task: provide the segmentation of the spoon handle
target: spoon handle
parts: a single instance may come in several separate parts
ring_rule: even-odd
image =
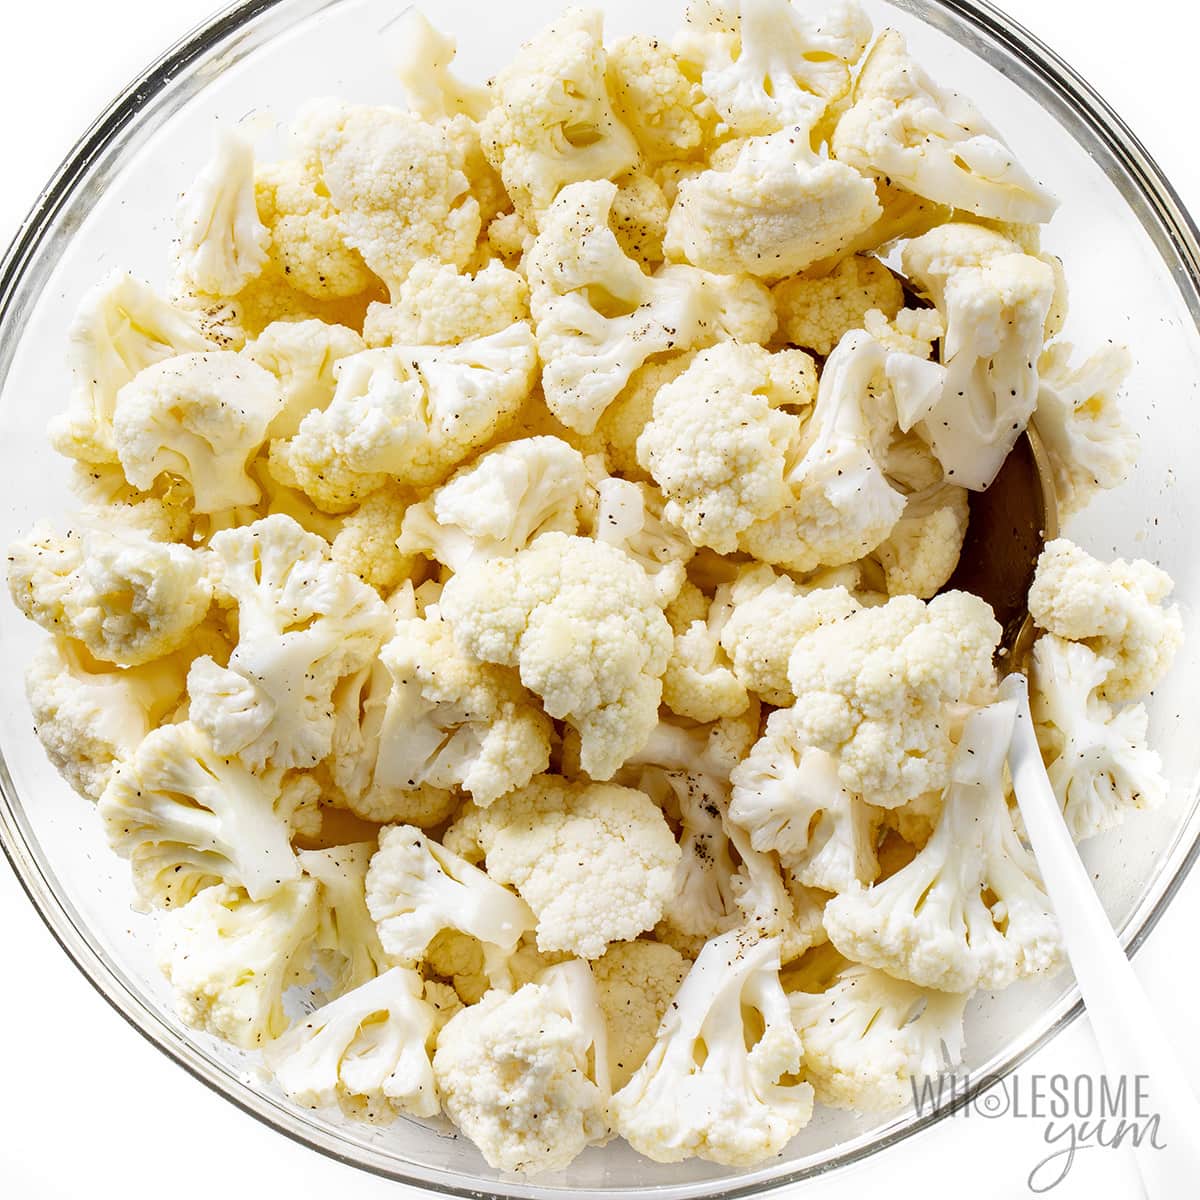
[[[1027,679],[1012,673],[1002,683],[1001,697],[1017,701],[1017,713],[1009,756],[1015,794],[1087,1011],[1106,1071],[1114,1087],[1126,1080],[1126,1118],[1135,1128],[1122,1140],[1133,1148],[1149,1200],[1169,1200],[1196,1193],[1200,1185],[1200,1105],[1097,896],[1064,821],[1040,754],[1030,710]],[[1160,1115],[1157,1133],[1152,1121],[1138,1120],[1133,1106],[1140,1075],[1144,1116]],[[1116,1129],[1119,1115],[1106,1122],[1108,1135]]]

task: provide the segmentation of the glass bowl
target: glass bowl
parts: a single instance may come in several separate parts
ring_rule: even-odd
[[[1070,531],[1098,553],[1150,557],[1175,575],[1190,637],[1172,674],[1151,701],[1152,733],[1174,785],[1170,805],[1086,846],[1085,856],[1110,915],[1131,950],[1145,937],[1197,855],[1200,743],[1183,714],[1200,678],[1195,602],[1200,593],[1200,563],[1189,542],[1188,517],[1200,510],[1200,424],[1194,416],[1200,359],[1197,235],[1180,202],[1138,142],[1098,96],[1052,53],[990,6],[960,0],[867,0],[875,25],[896,24],[940,81],[968,92],[1007,135],[1021,161],[1062,198],[1045,243],[1065,259],[1073,294],[1068,334],[1085,349],[1109,337],[1127,342],[1137,358],[1126,407],[1142,438],[1141,464],[1125,489],[1101,498]],[[75,305],[88,286],[117,264],[163,284],[175,196],[209,153],[215,121],[245,121],[265,156],[283,150],[282,127],[301,101],[321,93],[381,104],[398,100],[391,64],[400,0],[252,0],[212,19],[150,67],[98,120],[42,194],[0,267],[0,474],[4,482],[0,543],[69,506],[66,465],[46,445],[45,420],[65,404],[64,334]],[[180,1026],[153,960],[150,919],[131,914],[127,865],[108,852],[90,807],[57,778],[35,739],[20,680],[39,633],[6,602],[0,605],[0,836],[18,876],[52,932],[92,983],[138,1030],[194,1075],[273,1128],[344,1162],[435,1191],[461,1195],[705,1197],[756,1194],[846,1165],[920,1131],[939,1117],[905,1112],[877,1119],[823,1111],[781,1157],[754,1172],[733,1172],[698,1162],[665,1167],[639,1158],[621,1143],[588,1151],[563,1175],[527,1182],[490,1171],[466,1139],[412,1121],[378,1130],[296,1109],[257,1074],[252,1058]],[[1080,1012],[1070,978],[1065,973],[973,1000],[968,1013],[967,1068],[977,1087],[1013,1068]],[[563,7],[563,0],[526,0],[500,9],[481,0],[438,0],[429,15],[459,39],[461,69],[483,79]],[[677,5],[607,0],[608,33],[670,32],[678,20]]]

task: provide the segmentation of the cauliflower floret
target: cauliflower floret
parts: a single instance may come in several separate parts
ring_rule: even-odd
[[[926,604],[913,597],[895,597],[882,606],[861,609],[841,621],[822,625],[799,638],[787,668],[797,700],[793,710],[799,739],[837,757],[839,778],[847,790],[880,807],[893,808],[948,783],[956,717],[968,706],[990,702],[996,688],[992,657],[1002,634],[989,606],[976,596],[948,591]]]
[[[534,235],[518,213],[501,213],[489,223],[487,233],[487,244],[489,249],[504,261],[519,260],[532,243]]]
[[[269,231],[259,218],[255,200],[254,155],[250,142],[237,130],[224,129],[218,139],[217,151],[181,198],[176,216],[180,236],[176,258],[176,270],[183,285],[200,293],[220,297],[234,296],[261,273],[268,259]]]
[[[859,604],[844,586],[810,588],[796,583],[788,574],[777,574],[766,564],[754,564],[741,569],[729,592],[733,610],[720,631],[721,646],[728,656],[735,676],[742,686],[771,705],[790,705],[795,698],[787,674],[787,663],[795,646],[802,636],[823,624],[840,621],[859,609]]]
[[[653,1047],[657,1030],[688,969],[688,961],[672,946],[650,941],[636,940],[613,944],[592,966],[600,1007],[606,1021],[608,1036],[608,1066],[613,1089],[617,1090],[625,1085]]]
[[[810,148],[808,127],[797,127],[745,142],[729,169],[711,169],[680,181],[668,222],[664,245],[667,256],[713,272],[746,274],[774,281],[797,273],[841,250],[877,220],[881,211],[873,182],[842,163],[818,155]]]
[[[881,261],[868,255],[852,254],[838,263],[830,273],[820,276],[802,275],[783,280],[771,290],[779,322],[779,336],[789,343],[827,357],[848,330],[865,328],[864,322],[867,311],[876,310],[893,319],[905,304],[901,283]]]
[[[692,966],[663,1021],[651,1052],[631,1079],[612,1099],[616,1127],[635,1150],[659,1162],[676,1162],[692,1155],[728,1166],[750,1166],[776,1155],[812,1117],[813,1087],[797,1078],[803,1051],[779,978],[779,940],[758,940],[738,931],[710,941]]]
[[[485,807],[546,769],[550,754],[551,725],[510,671],[463,656],[454,643],[453,632],[436,605],[430,605],[422,618],[398,620],[394,638],[383,647],[379,658],[393,679],[383,716],[372,786],[377,789],[461,788]]]
[[[1127,347],[1107,344],[1075,368],[1070,365],[1074,347],[1062,341],[1046,348],[1039,361],[1039,391],[1033,420],[1051,461],[1060,515],[1069,515],[1083,508],[1097,490],[1112,489],[1126,480],[1136,460],[1138,437],[1122,419],[1116,397],[1133,364]]]
[[[193,662],[188,680],[192,720],[205,731],[222,754],[235,754],[256,771],[269,760],[279,767],[312,767],[330,752],[335,721],[331,696],[339,680],[365,666],[374,656],[389,627],[388,613],[375,591],[330,561],[328,543],[278,514],[246,526],[221,531],[212,537],[210,549],[220,565],[218,598],[237,607],[239,639],[226,668],[206,656]]]
[[[402,1113],[426,1118],[438,1115],[439,1107],[428,1046],[434,1037],[435,1011],[424,999],[422,979],[413,969],[395,967],[310,1013],[264,1049],[264,1059],[284,1093],[295,1103],[309,1108],[338,1107],[350,1117],[385,1124]]]
[[[616,112],[633,134],[645,160],[652,164],[687,158],[700,153],[703,149],[706,127],[706,101],[701,87],[688,77],[677,57],[660,41],[645,35],[634,35],[620,39],[609,49],[607,57],[607,80]]]
[[[319,923],[314,941],[315,959],[333,982],[328,994],[332,997],[348,992],[386,972],[393,965],[381,944],[365,900],[365,880],[370,860],[376,849],[376,841],[338,845],[324,850],[306,850],[297,853],[297,860],[305,876],[318,882]]]
[[[495,261],[473,275],[460,273],[453,265],[426,258],[413,266],[391,304],[371,304],[364,326],[364,337],[368,346],[453,344],[499,332],[528,317],[528,288],[523,276]]]
[[[889,484],[876,454],[881,421],[889,425],[889,418],[880,411],[879,384],[882,377],[886,396],[895,385],[896,375],[918,360],[889,352],[865,331],[853,331],[845,336],[828,360],[821,375],[816,405],[805,432],[806,449],[785,477],[793,497],[774,515],[756,523],[741,533],[741,547],[758,559],[801,571],[853,562],[872,550],[889,535],[904,510],[904,497]]]
[[[257,778],[236,761],[221,757],[204,734],[190,722],[159,727],[144,738],[130,759],[118,764],[97,806],[111,848],[130,860],[137,897],[143,904],[175,909],[205,888],[223,883],[245,889],[253,901],[267,898],[281,885],[299,877],[300,870],[291,847],[288,802],[296,797],[285,791],[279,771]]]
[[[496,990],[449,1020],[439,1036],[433,1063],[435,1077],[446,1113],[495,1169],[529,1174],[564,1169],[587,1145],[602,1143],[608,1136],[607,1106],[609,1095],[603,1019],[590,971],[585,963],[573,962],[553,967],[512,994]]]
[[[776,851],[783,865],[802,885],[836,893],[874,880],[880,868],[875,855],[872,810],[840,783],[837,761],[828,753],[805,744],[802,731],[792,710],[780,709],[769,717],[763,737],[731,774],[732,793],[728,816],[749,834],[753,848],[761,852]]]
[[[113,434],[119,459],[130,484],[148,491],[163,472],[182,477],[192,486],[195,512],[206,514],[258,502],[261,491],[246,473],[246,466],[264,442],[271,424],[284,402],[280,383],[269,371],[228,350],[180,355],[148,366],[118,392],[113,419]]]
[[[650,176],[639,170],[616,179],[617,191],[609,217],[610,228],[625,255],[648,271],[663,262],[663,240],[665,236],[670,207],[659,184]]]
[[[1113,664],[1099,692],[1107,701],[1134,699],[1149,692],[1167,671],[1182,640],[1182,622],[1178,607],[1163,607],[1174,586],[1168,574],[1144,560],[1116,560],[1107,565],[1065,538],[1049,542],[1039,557],[1035,577],[1029,593],[1029,610],[1038,627],[1067,640],[1082,642]]]
[[[502,959],[514,950],[522,934],[534,927],[535,919],[527,904],[477,868],[411,826],[392,825],[379,834],[379,849],[371,860],[366,879],[366,901],[385,951],[402,964],[415,964],[423,958],[431,941],[444,930],[455,930],[479,939],[489,957]]]
[[[789,995],[792,1019],[804,1043],[804,1075],[813,1085],[817,1101],[830,1106],[865,1112],[899,1109],[912,1100],[912,1081],[922,1077],[931,1078],[960,1064],[964,1039],[963,1014],[968,995],[931,991],[897,980],[874,968],[852,963],[840,970],[822,993],[793,992]]]
[[[331,556],[334,563],[351,572],[386,596],[410,575],[415,561],[396,546],[409,508],[407,495],[397,485],[385,484],[383,488],[371,494],[359,507],[344,518],[331,543]]]
[[[1009,700],[975,712],[967,719],[953,762],[942,811],[930,840],[909,865],[869,889],[851,889],[832,899],[825,908],[825,925],[831,941],[845,956],[921,986],[951,992],[1000,989],[1023,977],[1057,968],[1062,957],[1059,931],[1032,857],[1015,834],[1005,792],[1003,769],[1015,715],[1015,704]]]
[[[652,486],[612,477],[601,477],[596,483],[596,503],[592,532],[597,541],[618,548],[643,568],[662,604],[667,604],[677,596],[685,581],[687,564],[696,550],[685,533],[666,519],[661,495]]]
[[[733,553],[738,548],[738,535],[757,521],[767,519],[787,503],[792,495],[785,482],[789,453],[801,434],[801,421],[791,410],[806,408],[816,396],[816,369],[805,353],[791,350],[773,354],[758,346],[726,343],[700,353],[676,380],[661,388],[654,399],[652,416],[638,440],[639,459],[666,496],[665,519],[682,526],[696,546],[708,546],[721,553]]]
[[[926,600],[936,595],[951,577],[958,563],[967,529],[969,516],[968,495],[965,489],[952,484],[940,483],[910,495],[900,518],[887,538],[875,549],[874,554],[883,568],[889,595],[912,594]]]
[[[480,124],[480,137],[487,158],[500,174],[506,189],[527,225],[534,228],[562,188],[577,181],[611,179],[632,169],[638,162],[638,147],[628,129],[615,116],[606,86],[606,57],[602,41],[602,13],[572,8],[519,51],[513,62],[498,74],[492,85],[494,106]]]
[[[525,258],[548,407],[560,421],[584,434],[591,433],[604,412],[630,380],[632,373],[655,355],[684,350],[722,340],[765,341],[774,330],[774,315],[766,289],[748,279],[714,276],[681,265],[667,265],[650,276],[626,254],[608,224],[617,198],[617,185],[600,180],[574,184],[564,190],[544,217],[541,230]]]
[[[890,319],[879,309],[868,310],[863,319],[863,327],[890,351],[913,356],[924,361],[932,356],[935,343],[945,335],[945,325],[941,315],[936,308],[917,308],[903,308]],[[922,442],[925,457],[930,458],[928,447]],[[916,440],[916,434],[905,435]],[[937,473],[940,479],[940,466]]]
[[[282,398],[281,406],[267,429],[268,438],[287,438],[296,433],[304,416],[312,411],[325,409],[333,397],[335,389],[335,367],[340,360],[366,349],[363,339],[350,328],[314,319],[302,321],[279,321],[269,325],[245,348],[245,356],[277,378]]]
[[[183,906],[166,915],[160,925],[159,963],[174,990],[177,1015],[189,1026],[212,1034],[245,1049],[255,1049],[285,1032],[289,1022],[284,1010],[284,992],[309,978],[308,956],[318,923],[317,885],[311,879],[299,878],[286,883],[261,900],[251,900],[243,890],[226,886],[209,887]]]
[[[483,661],[518,667],[523,684],[540,697],[549,716],[565,720],[582,735],[582,767],[593,779],[605,780],[646,741],[656,722],[664,672],[673,645],[670,627],[662,613],[662,603],[645,571],[624,552],[606,544],[561,533],[546,533],[514,556],[475,564],[448,580],[440,604],[461,648]]]
[[[583,456],[559,438],[539,436],[508,443],[488,452],[406,513],[398,547],[404,554],[423,554],[458,572],[476,561],[511,555],[528,546],[539,534],[552,531],[574,534],[578,527],[578,511],[585,499],[587,476]]]
[[[194,314],[161,299],[151,288],[126,272],[114,271],[85,295],[68,331],[66,362],[75,381],[68,410],[52,420],[49,427],[50,442],[59,453],[86,463],[115,463],[117,459],[112,423],[119,391],[146,367],[176,355],[213,349]]]
[[[1046,634],[1034,645],[1031,701],[1039,742],[1047,762],[1047,770],[1072,837],[1078,842],[1119,825],[1130,810],[1155,807],[1164,801],[1168,790],[1159,755],[1146,746],[1148,716],[1143,704],[1128,705],[1118,711],[1097,696],[1114,664],[1085,646]]]
[[[127,521],[106,519],[112,510],[95,509],[74,515],[64,533],[42,523],[8,548],[8,585],[14,602],[25,615],[51,633],[81,641],[95,658],[130,668],[164,656],[183,645],[208,612],[213,593],[206,556],[188,547],[161,541]]]
[[[1054,274],[1043,261],[1022,253],[1014,243],[978,225],[955,223],[942,226],[906,244],[901,258],[906,275],[932,298],[944,320],[946,332],[941,342],[941,360],[946,369],[940,395],[934,397],[919,429],[943,467],[950,483],[982,491],[990,484],[1032,415],[1038,400],[1038,360],[1042,347],[1044,327],[1054,294]],[[911,429],[915,413],[902,414],[901,428]]]
[[[358,251],[345,240],[339,216],[321,176],[319,159],[312,155],[259,167],[256,180],[256,198],[259,216],[270,232],[270,262],[267,272],[237,299],[248,317],[274,307],[297,308],[303,311],[358,297],[378,285]],[[279,312],[269,317],[265,324],[286,314]],[[306,316],[327,315],[318,311],[306,311]]]
[[[586,958],[599,957],[610,942],[628,940],[655,926],[670,895],[680,851],[660,809],[643,792],[610,784],[575,783],[553,776],[543,776],[500,799],[471,821],[472,832],[485,852],[488,876],[499,882],[513,885],[537,916],[537,946],[542,951],[565,950]]]
[[[271,471],[282,483],[303,489],[322,510],[343,512],[379,489],[391,478],[414,487],[438,483],[476,448],[482,446],[515,416],[532,390],[538,355],[530,327],[522,321],[497,333],[449,347],[393,347],[369,350],[342,360],[337,366],[337,390],[326,410],[309,413],[293,439],[271,443]]]
[[[850,67],[859,59],[873,32],[869,20],[854,0],[839,0],[818,14],[785,0],[705,0],[687,7],[687,24],[675,47],[683,59],[700,67],[703,89],[729,129],[740,135],[768,134],[791,125],[813,126],[828,106],[850,92]]]
[[[705,613],[675,632],[674,648],[663,679],[663,701],[674,713],[701,722],[711,722],[720,718],[737,717],[748,709],[750,702],[745,686],[738,678],[720,640],[732,614],[731,585],[722,585],[716,592],[710,604],[705,600]]]
[[[437,30],[418,9],[408,9],[399,19],[396,41],[398,60],[395,65],[409,108],[427,122],[460,115],[479,120],[491,105],[488,89],[464,83],[449,71],[457,51],[455,39]]]
[[[431,124],[399,109],[319,101],[307,106],[298,121],[298,133],[309,154],[320,161],[321,178],[339,215],[346,242],[359,251],[368,265],[384,282],[395,297],[413,265],[431,255],[463,268],[473,254],[481,227],[480,203],[471,195],[462,143],[452,138],[443,126]]]
[[[833,154],[860,170],[875,174],[930,200],[982,216],[1018,222],[1048,222],[1058,202],[1020,166],[998,133],[963,95],[937,86],[910,56],[902,33],[885,29],[867,57],[854,86],[852,107],[840,118],[833,137]]]
[[[143,739],[175,710],[184,693],[185,672],[183,665],[170,657],[125,670],[97,662],[80,644],[61,636],[45,640],[31,661],[24,682],[36,733],[51,763],[79,794],[98,800],[118,762],[131,757]]]

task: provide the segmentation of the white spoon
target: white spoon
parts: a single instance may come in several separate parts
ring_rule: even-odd
[[[1128,1135],[1122,1142],[1133,1149],[1148,1200],[1177,1200],[1200,1195],[1200,1104],[1110,923],[1065,824],[1037,744],[1025,676],[1013,672],[1001,683],[1001,698],[1016,701],[1017,711],[1008,759],[1016,798],[1045,886],[1060,925],[1064,945],[1084,1001],[1106,1073],[1115,1087],[1124,1077],[1127,1097],[1134,1096],[1138,1076],[1143,1077],[1147,1114],[1158,1114],[1158,1124],[1136,1121],[1139,1138]],[[1135,1124],[1131,1100],[1128,1121]]]

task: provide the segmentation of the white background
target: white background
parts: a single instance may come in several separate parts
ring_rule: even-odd
[[[44,929],[8,868],[0,859],[0,979],[0,1196],[31,1200],[72,1197],[190,1200],[275,1194],[298,1200],[336,1194],[342,1200],[418,1195],[337,1164],[271,1133],[187,1076],[130,1029],[85,982]],[[144,64],[212,11],[212,0],[63,0],[6,5],[0,47],[0,108],[4,125],[0,204],[0,244],[8,240],[46,179],[91,119]],[[1089,78],[1150,148],[1187,201],[1200,208],[1200,157],[1196,155],[1194,38],[1200,31],[1200,15],[1186,15],[1183,0],[1137,0],[1136,15],[1109,0],[1008,0],[1007,9]],[[832,1200],[884,1188],[904,1198],[1008,1200],[1027,1194],[1026,1175],[1046,1153],[1040,1121],[953,1119],[861,1166],[797,1189],[809,1200]],[[1200,983],[1193,918],[1200,917],[1200,873],[1184,889],[1135,962],[1186,1063],[1200,1070],[1195,997]],[[1142,1194],[1125,1151],[1083,1150],[1054,1197],[1123,1200]],[[1097,1070],[1086,1022],[1078,1022],[1023,1069],[1025,1074]]]

